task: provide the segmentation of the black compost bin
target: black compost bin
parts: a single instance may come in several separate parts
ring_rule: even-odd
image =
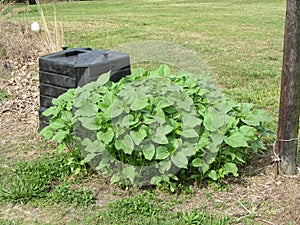
[[[49,118],[42,116],[43,112],[52,105],[52,99],[57,97],[68,90],[70,88],[75,88],[96,80],[102,74],[111,71],[110,80],[114,82],[118,81],[123,77],[130,74],[130,59],[127,53],[116,52],[108,50],[94,50],[90,48],[74,48],[76,49],[65,50],[47,55],[43,56],[39,59],[40,92],[39,127],[40,130],[49,124]]]

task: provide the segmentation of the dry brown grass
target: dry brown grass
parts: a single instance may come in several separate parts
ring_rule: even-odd
[[[37,63],[37,60],[39,56],[60,50],[63,45],[64,39],[62,24],[57,21],[55,12],[53,18],[53,22],[47,21],[44,14],[41,6],[38,1],[37,5],[42,21],[40,32],[33,32],[30,28],[30,23],[25,20],[20,20],[16,22],[8,22],[7,18],[14,16],[23,10],[20,8],[10,9],[12,2],[7,3],[0,3],[0,59],[1,57],[0,66],[0,81],[6,80],[11,74],[13,70],[17,70],[29,64]],[[0,82],[0,88],[3,86]]]
[[[54,8],[53,22],[51,23],[47,21],[40,3],[37,0],[37,7],[41,17],[42,22],[41,39],[44,44],[44,45],[48,52],[54,52],[60,50],[64,43],[64,32],[63,27],[61,22],[57,21],[56,10],[55,5]]]
[[[0,56],[5,58],[8,60],[17,58],[23,61],[31,61],[32,59],[32,52],[42,52],[42,54],[46,54],[60,50],[64,43],[64,36],[63,27],[61,22],[57,21],[56,13],[54,9],[53,21],[47,21],[40,3],[37,0],[37,7],[40,14],[41,19],[42,23],[40,32],[35,32],[31,31],[30,27],[30,23],[25,20],[16,22],[7,22],[6,19],[12,16],[17,14],[24,9],[20,8],[15,8],[11,10],[8,10],[12,3],[0,3],[0,34],[1,38],[0,43]],[[36,58],[35,55],[33,57]]]
[[[40,52],[42,49],[38,42],[37,38],[37,34],[30,31],[28,25],[24,23],[1,22],[0,27],[0,31],[1,37],[0,42],[0,46],[2,57],[8,61],[12,61],[11,60],[20,62],[24,63],[30,61],[34,58],[36,54],[31,54]]]

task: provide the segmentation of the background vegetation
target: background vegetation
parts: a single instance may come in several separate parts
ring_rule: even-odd
[[[243,0],[216,1],[194,0],[151,1],[129,0],[109,0],[86,2],[57,2],[42,5],[43,15],[37,6],[13,5],[2,11],[1,30],[1,55],[23,62],[20,58],[27,59],[26,53],[39,47],[12,39],[18,34],[23,41],[28,39],[43,43],[48,32],[43,22],[43,17],[47,22],[51,37],[55,37],[55,31],[62,33],[55,24],[61,24],[64,40],[55,39],[58,44],[72,47],[91,47],[95,49],[115,49],[124,44],[146,40],[162,40],[177,44],[193,51],[209,66],[216,80],[217,85],[228,96],[239,102],[253,103],[255,108],[267,110],[275,120],[270,124],[271,129],[276,132],[278,110],[285,10],[285,2],[280,0],[249,1]],[[40,154],[48,153],[56,150],[54,146],[36,139],[32,142],[24,141],[24,137],[11,134],[5,136],[12,144],[1,143],[0,159],[1,193],[2,198],[0,224],[53,224],[57,223],[74,224],[120,224],[122,220],[132,224],[168,224],[261,224],[265,221],[270,223],[297,224],[300,220],[296,208],[291,208],[291,214],[285,214],[287,207],[292,207],[295,196],[282,198],[276,202],[280,187],[275,183],[274,189],[267,185],[270,180],[260,182],[260,177],[253,182],[251,188],[243,187],[249,185],[252,179],[251,175],[260,173],[270,162],[269,153],[271,148],[261,154],[267,155],[256,161],[264,165],[250,164],[250,168],[242,173],[241,185],[235,184],[230,179],[222,184],[207,187],[201,190],[194,186],[182,187],[180,195],[170,195],[165,193],[163,187],[155,193],[151,190],[140,190],[132,189],[125,191],[117,187],[111,186],[98,174],[87,173],[75,156],[67,152],[62,155],[52,154],[47,156],[31,157],[33,152]],[[15,35],[5,36],[4,27],[9,21],[18,24]],[[37,21],[43,26],[40,33],[31,33],[29,28],[32,21]],[[142,66],[148,68],[157,68],[157,63],[133,63],[132,69]],[[2,101],[12,98],[9,92],[1,88]],[[1,81],[8,79],[10,75],[1,77]],[[274,140],[263,140],[268,145]],[[242,200],[243,192],[249,193]],[[269,190],[271,195],[263,196]],[[78,168],[81,172],[74,176]],[[283,190],[287,190],[287,186],[282,186]],[[236,213],[236,208],[242,209]],[[12,50],[17,49],[18,53]]]
[[[216,1],[212,2],[202,1],[156,1],[140,2],[126,1],[67,2],[43,5],[44,13],[47,21],[53,21],[54,9],[57,20],[62,23],[65,35],[65,40],[64,44],[70,47],[91,47],[97,49],[113,49],[120,45],[145,40],[162,40],[172,42],[192,50],[210,67],[218,82],[225,92],[239,101],[252,102],[258,106],[268,109],[274,116],[277,112],[278,102],[279,82],[281,67],[285,11],[284,2],[280,1]],[[41,20],[39,13],[35,7],[30,7],[19,13],[19,18],[26,18],[27,22]]]

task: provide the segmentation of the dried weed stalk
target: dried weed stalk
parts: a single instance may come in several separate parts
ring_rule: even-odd
[[[48,52],[54,52],[60,50],[63,45],[64,41],[64,33],[62,23],[57,21],[56,9],[54,5],[54,19],[52,29],[49,29],[49,24],[46,19],[43,10],[38,0],[37,3],[38,10],[40,14],[42,22],[42,33],[41,31],[42,36],[42,40]]]
[[[9,69],[19,67],[18,64],[23,65],[28,62],[31,62],[37,59],[37,57],[43,54],[46,54],[60,50],[61,46],[63,46],[64,39],[62,23],[58,22],[56,18],[56,12],[54,7],[54,22],[47,22],[41,4],[37,1],[37,7],[40,14],[42,23],[40,32],[33,32],[30,28],[30,23],[25,21],[11,22],[7,22],[4,18],[10,17],[18,13],[20,9],[18,10],[8,10],[12,3],[6,3],[0,2],[0,9],[0,56],[1,60],[0,65],[0,71],[2,75],[3,69]]]

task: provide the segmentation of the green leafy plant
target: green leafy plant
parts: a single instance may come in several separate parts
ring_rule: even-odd
[[[70,176],[73,176],[72,166],[69,161],[69,157],[67,153],[64,153],[60,155],[56,155],[46,156],[32,162],[19,162],[15,164],[12,170],[13,174],[7,178],[11,181],[6,183],[0,190],[0,201],[25,204],[33,199],[40,198],[47,198],[53,201],[63,201],[80,205],[85,205],[92,204],[94,201],[92,192],[88,190],[79,188],[70,188]]]
[[[34,198],[38,198],[45,197],[45,190],[46,186],[42,183],[31,177],[30,179],[27,178],[23,176],[16,176],[13,180],[9,187],[10,188],[2,188],[0,191],[0,200],[3,201],[15,203],[21,203],[25,204]]]
[[[75,97],[75,89],[69,89],[67,92],[55,99],[53,99],[53,106],[44,112],[44,116],[52,116],[51,124],[42,130],[40,134],[44,136],[47,139],[49,139],[58,143],[58,152],[60,153],[67,148],[70,153],[68,159],[68,164],[71,169],[73,175],[77,175],[81,172],[86,173],[86,167],[84,162],[80,151],[76,143],[73,130],[73,125],[72,112],[73,104]]]
[[[150,217],[158,214],[165,210],[167,210],[167,208],[164,209],[162,205],[162,201],[161,203],[158,198],[151,193],[147,192],[143,194],[139,194],[133,197],[127,197],[120,200],[116,202],[111,202],[108,206],[110,215],[111,214],[120,214],[117,216],[128,217],[128,215],[132,215],[136,214]]]
[[[129,197],[129,196],[117,201],[110,202],[107,206],[107,209],[101,213],[101,221],[98,221],[102,224],[119,224],[121,220],[122,223],[129,224],[166,224],[179,224],[180,219],[177,218],[177,214],[173,213],[169,205],[163,204],[163,202],[153,194],[149,192],[145,192],[147,193],[142,193],[135,196]]]
[[[194,210],[186,212],[185,211],[181,212],[181,213],[180,217],[184,220],[185,224],[190,225],[195,225],[208,224],[213,225],[217,224],[221,225],[229,224],[229,219],[225,216],[224,216],[221,218],[220,219],[213,216],[205,212],[201,212]]]
[[[51,200],[52,200],[56,202],[64,201],[62,202],[74,203],[78,205],[86,205],[93,204],[94,202],[94,193],[86,189],[77,189],[73,190],[70,188],[70,184],[61,184],[54,189],[51,194]]]
[[[198,224],[229,224],[229,218],[223,215],[219,218],[204,211],[182,211],[178,212],[174,211],[174,205],[166,202],[159,198],[151,192],[145,192],[143,193],[129,197],[129,196],[119,200],[111,202],[107,205],[106,210],[101,212],[98,218],[102,218],[96,223],[105,224],[119,224],[121,220],[122,223],[131,224]]]
[[[60,158],[61,159],[52,160],[46,156],[44,159],[38,160],[34,162],[20,162],[16,163],[12,169],[13,175],[10,179],[9,185],[7,185],[0,190],[0,201],[7,201],[15,203],[19,202],[24,204],[35,198],[43,198],[47,196],[47,193],[50,188],[52,182],[66,176],[70,174],[69,170],[65,166],[64,159]]]
[[[140,184],[159,184],[164,181],[170,183],[170,189],[174,190],[176,186],[170,181],[178,181],[177,171],[200,181],[206,178],[216,181],[221,179],[230,174],[238,177],[238,166],[246,162],[248,158],[248,152],[265,148],[260,137],[269,133],[262,123],[270,122],[271,118],[264,110],[252,110],[252,104],[237,104],[224,97],[219,90],[209,84],[210,76],[206,74],[196,76],[183,72],[173,75],[168,67],[164,65],[153,71],[135,70],[132,75],[124,78],[118,83],[109,82],[109,73],[101,75],[97,81],[69,91],[53,101],[54,106],[45,111],[44,116],[52,116],[50,125],[40,132],[45,138],[58,142],[60,151],[67,145],[70,149],[79,147],[84,158],[84,162],[88,163],[95,169],[110,177],[111,183]]]
[[[17,176],[21,176],[26,177],[29,179],[32,177],[48,186],[53,180],[62,180],[66,177],[70,175],[71,175],[71,173],[70,169],[67,164],[67,160],[65,159],[66,155],[67,154],[58,155],[60,156],[56,156],[53,154],[49,154],[51,155],[45,156],[35,161],[31,162],[23,162],[23,161],[15,163],[14,167],[12,168],[12,172]]]

